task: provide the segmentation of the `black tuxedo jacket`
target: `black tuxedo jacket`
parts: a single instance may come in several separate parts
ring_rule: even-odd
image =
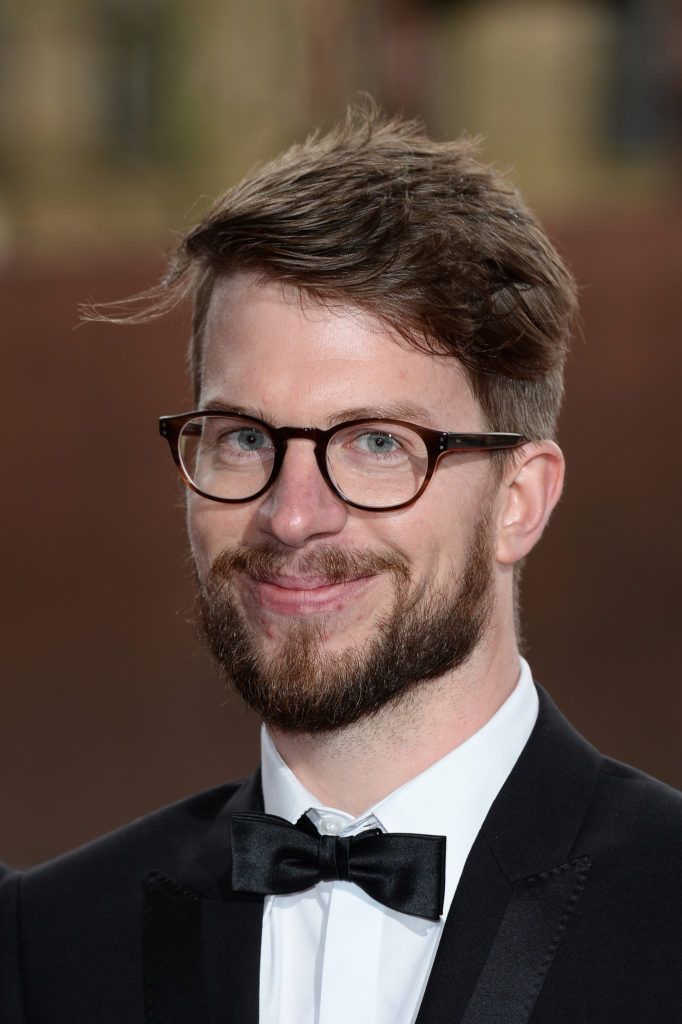
[[[682,1021],[682,795],[630,768],[602,757],[575,732],[541,690],[539,718],[528,744],[490,811],[469,856],[445,926],[417,1020],[421,1024],[677,1024]],[[237,811],[263,809],[259,774],[240,784],[228,785],[174,805],[46,865],[2,879],[2,970],[0,978],[0,1022],[13,1024],[257,1024],[259,964],[263,898],[231,892],[228,835],[230,816]]]

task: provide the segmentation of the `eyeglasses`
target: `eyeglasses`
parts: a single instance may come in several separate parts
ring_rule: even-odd
[[[247,502],[259,497],[272,485],[281,470],[289,439],[302,438],[314,442],[316,460],[321,474],[334,493],[353,508],[375,511],[403,508],[413,503],[423,494],[441,457],[449,452],[470,453],[516,448],[529,440],[524,435],[516,433],[448,433],[397,420],[367,419],[342,422],[327,430],[310,427],[274,427],[261,420],[230,412],[195,411],[159,419],[159,430],[169,443],[173,458],[185,483],[199,495],[212,500],[227,503]]]

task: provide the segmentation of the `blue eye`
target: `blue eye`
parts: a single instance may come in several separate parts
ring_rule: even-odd
[[[231,437],[242,450],[255,451],[264,448],[272,447],[272,443],[267,434],[256,428],[243,428],[232,433]]]
[[[380,432],[365,432],[357,438],[357,443],[360,448],[372,454],[390,454],[401,447],[391,434]]]

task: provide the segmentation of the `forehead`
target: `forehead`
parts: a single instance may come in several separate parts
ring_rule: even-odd
[[[248,410],[274,423],[321,425],[340,411],[383,414],[389,412],[394,416],[448,429],[483,429],[482,417],[460,363],[453,357],[422,352],[407,343],[377,317],[353,305],[315,303],[298,289],[240,274],[216,283],[205,324],[201,370],[201,406],[214,402]]]

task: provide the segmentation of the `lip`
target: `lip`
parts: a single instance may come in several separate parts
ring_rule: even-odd
[[[282,615],[309,615],[339,611],[371,585],[376,576],[358,577],[347,581],[330,583],[323,578],[287,576],[279,576],[273,579],[259,579],[252,577],[245,577],[249,589],[257,606],[262,610]]]

